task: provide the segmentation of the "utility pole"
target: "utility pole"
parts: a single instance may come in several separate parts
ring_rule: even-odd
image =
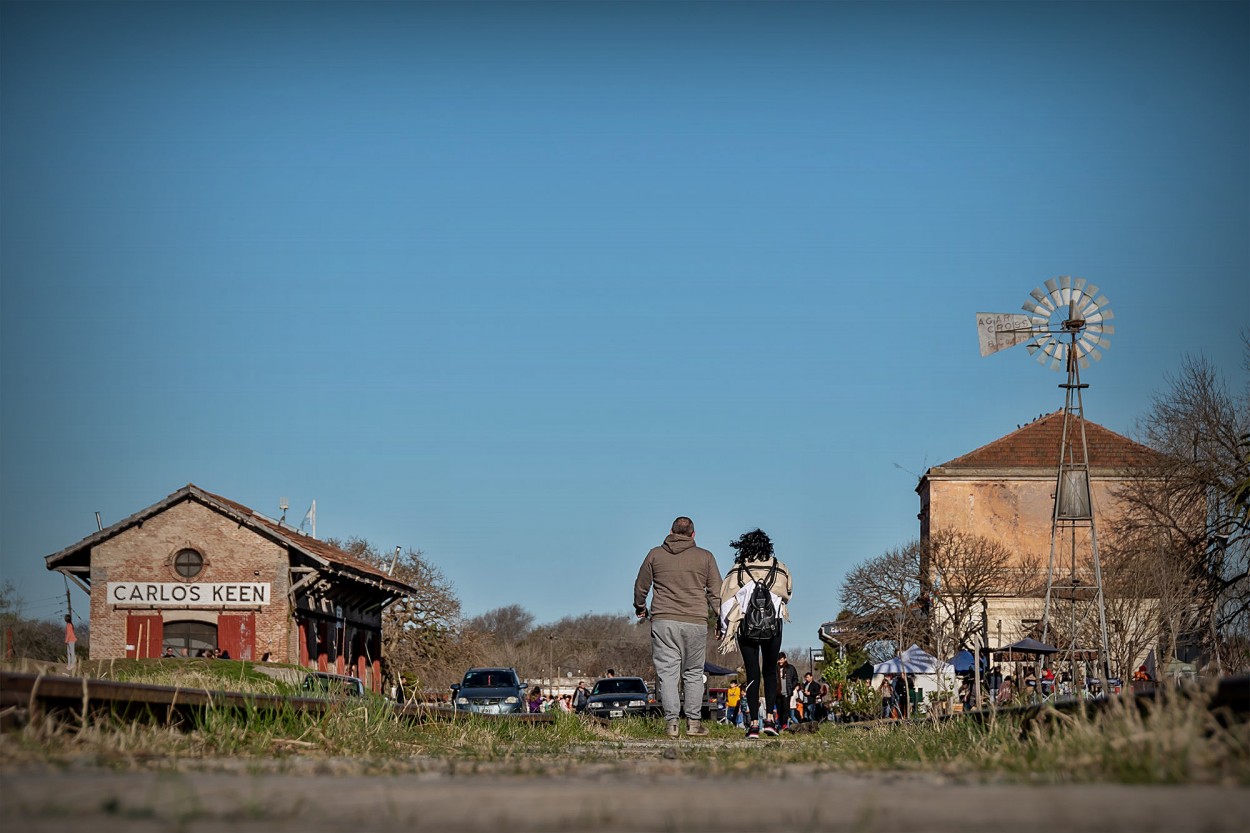
[[[984,703],[982,689],[982,683],[983,679],[981,663],[985,658],[988,671],[988,632],[987,599],[981,598],[981,612],[980,645],[974,652],[974,689],[976,706],[978,711],[984,709]]]

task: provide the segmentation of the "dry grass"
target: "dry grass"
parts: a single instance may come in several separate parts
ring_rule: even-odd
[[[1201,700],[1177,699],[1144,716],[1134,708],[1113,707],[1095,718],[1053,714],[1022,733],[1020,725],[1003,720],[984,727],[965,721],[842,726],[827,724],[818,732],[748,743],[737,729],[712,725],[709,739],[666,741],[660,720],[618,721],[609,726],[566,715],[547,725],[504,720],[477,720],[415,724],[395,719],[392,706],[379,698],[347,701],[325,715],[210,710],[198,725],[183,729],[97,718],[82,726],[44,720],[0,736],[0,768],[95,766],[114,768],[240,768],[287,771],[382,772],[423,771],[547,774],[591,767],[617,771],[648,766],[678,766],[684,771],[722,774],[766,766],[804,766],[823,771],[929,771],[956,778],[1046,782],[1207,783],[1250,785],[1250,728],[1243,722],[1220,723]],[[237,679],[262,687],[276,685],[271,679],[253,680],[251,670],[220,662],[205,669],[183,664],[168,684],[221,690]],[[116,664],[104,674],[144,673],[144,682],[156,682],[165,671],[141,666],[123,672]],[[202,684],[191,686],[197,674],[206,675]]]

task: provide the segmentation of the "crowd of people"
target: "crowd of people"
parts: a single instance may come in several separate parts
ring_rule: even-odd
[[[193,654],[194,658],[223,659],[231,659],[228,649],[221,649],[214,647],[202,647]],[[188,649],[179,649],[172,646],[166,646],[161,656],[163,658],[183,658],[193,655],[188,653]],[[269,661],[269,656],[268,651],[262,659],[262,661]]]

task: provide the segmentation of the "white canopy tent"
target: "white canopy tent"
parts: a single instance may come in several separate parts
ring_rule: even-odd
[[[941,661],[914,644],[898,656],[874,666],[873,686],[878,688],[885,674],[905,674],[911,687],[917,689],[926,694],[935,691],[955,691],[955,670],[953,664]]]

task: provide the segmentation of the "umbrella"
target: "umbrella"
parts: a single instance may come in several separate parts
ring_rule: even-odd
[[[1044,644],[1032,638],[1025,638],[1017,642],[1007,646],[998,648],[993,651],[995,653],[1002,653],[1013,652],[1044,655],[1058,653],[1060,649],[1056,647]]]
[[[722,676],[735,675],[738,671],[709,662],[705,662],[704,671],[708,676]]]
[[[974,667],[974,657],[971,651],[965,649],[961,651],[947,661],[954,666],[954,669],[957,674],[965,674],[973,671]]]

